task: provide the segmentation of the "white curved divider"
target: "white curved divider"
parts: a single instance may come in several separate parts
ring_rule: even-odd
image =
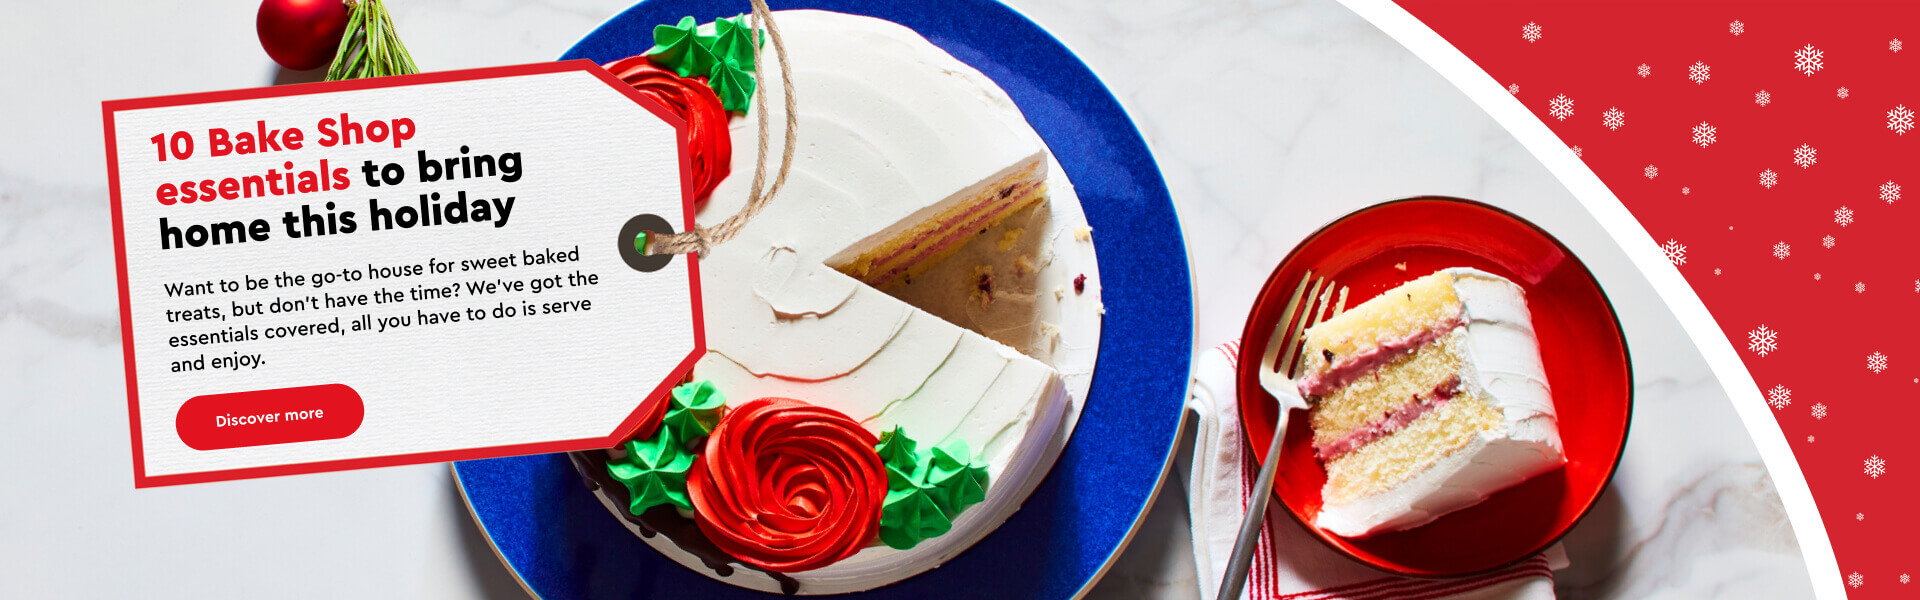
[[[1670,265],[1654,239],[1597,176],[1540,120],[1467,56],[1404,9],[1388,0],[1339,0],[1412,52],[1464,93],[1518,140],[1572,193],[1621,248],[1670,309],[1711,368],[1760,453],[1780,495],[1819,599],[1844,600],[1846,593],[1833,548],[1805,478],[1777,422],[1768,411],[1760,389],[1706,307],[1681,274]]]

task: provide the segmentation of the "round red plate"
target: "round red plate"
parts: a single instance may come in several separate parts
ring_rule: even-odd
[[[1309,270],[1349,287],[1349,308],[1416,277],[1449,267],[1473,267],[1509,278],[1525,289],[1553,397],[1568,464],[1424,526],[1360,540],[1339,537],[1311,525],[1321,508],[1325,470],[1313,456],[1308,420],[1303,413],[1292,418],[1284,440],[1274,493],[1289,513],[1317,538],[1338,552],[1385,571],[1416,577],[1458,577],[1499,568],[1537,554],[1562,537],[1594,504],[1610,480],[1624,448],[1632,406],[1633,382],[1624,336],[1610,302],[1584,265],[1551,235],[1516,215],[1479,203],[1451,198],[1423,197],[1384,203],[1347,215],[1309,236],[1280,263],[1261,291],[1243,333],[1237,389],[1250,448],[1267,449],[1276,421],[1276,403],[1259,385],[1257,369],[1274,326],[1296,284]]]

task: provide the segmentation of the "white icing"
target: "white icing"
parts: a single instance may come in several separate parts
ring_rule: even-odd
[[[1455,292],[1463,304],[1469,336],[1470,367],[1476,370],[1475,377],[1467,379],[1479,385],[1491,403],[1503,411],[1511,425],[1544,416],[1550,423],[1556,418],[1535,331],[1523,289],[1504,278],[1475,269],[1456,268],[1447,270],[1455,276]],[[1550,426],[1546,429],[1555,448],[1559,446],[1557,428]]]
[[[962,439],[988,467],[990,482],[984,502],[964,510],[950,532],[903,551],[875,545],[828,567],[795,574],[804,595],[868,590],[937,566],[974,544],[1008,518],[1038,484],[1062,448],[1090,383],[1099,334],[1097,302],[1070,297],[1032,308],[1038,316],[1061,324],[1074,350],[1046,355],[1047,364],[927,313],[838,272],[830,267],[944,209],[946,199],[967,197],[1017,171],[1037,167],[1047,174],[1051,220],[1047,249],[1067,255],[1034,277],[1053,286],[1083,273],[1098,284],[1091,244],[1073,242],[1063,231],[1086,224],[1073,189],[1012,101],[991,81],[902,26],[881,20],[819,11],[776,11],[788,55],[798,108],[797,145],[791,174],[779,195],[732,240],[717,246],[700,263],[709,354],[696,365],[694,377],[712,380],[733,404],[770,396],[789,397],[843,411],[876,434],[900,425],[924,446]],[[711,227],[743,206],[754,168],[758,114],[732,120],[733,164],[697,220]],[[769,43],[759,91],[768,94],[770,152],[778,155],[784,120],[780,73]],[[764,591],[779,591],[776,583],[759,572],[738,568],[722,580]],[[683,564],[714,577],[693,557],[658,536],[646,542]]]
[[[779,318],[794,318],[811,315],[822,316],[830,314],[848,301],[860,286],[858,282],[845,278],[823,278],[806,281],[796,281],[796,272],[801,267],[796,253],[791,248],[771,248],[768,252],[763,271],[753,280],[753,291]],[[817,270],[807,270],[807,276],[818,274]]]
[[[1452,268],[1454,290],[1463,305],[1466,318],[1467,354],[1460,373],[1462,382],[1503,414],[1507,425],[1501,433],[1484,432],[1397,487],[1344,504],[1325,504],[1315,521],[1317,526],[1340,536],[1356,538],[1425,525],[1445,514],[1477,504],[1492,494],[1565,464],[1550,392],[1523,289],[1500,276],[1469,268]]]

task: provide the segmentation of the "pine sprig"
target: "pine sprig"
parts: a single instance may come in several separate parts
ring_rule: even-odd
[[[326,81],[413,74],[419,72],[398,36],[390,16],[380,0],[347,0],[351,7],[347,28],[326,77]]]

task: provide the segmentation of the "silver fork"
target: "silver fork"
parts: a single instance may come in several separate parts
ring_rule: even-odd
[[[1307,409],[1310,405],[1299,393],[1293,381],[1304,359],[1304,333],[1308,328],[1343,312],[1349,289],[1330,280],[1315,277],[1309,270],[1296,287],[1269,340],[1260,364],[1260,381],[1263,388],[1277,400],[1279,410],[1277,423],[1249,501],[1247,511],[1216,600],[1237,600],[1246,582],[1251,559],[1272,490],[1281,447],[1291,414],[1295,409]],[[1337,286],[1338,298],[1333,296]]]

